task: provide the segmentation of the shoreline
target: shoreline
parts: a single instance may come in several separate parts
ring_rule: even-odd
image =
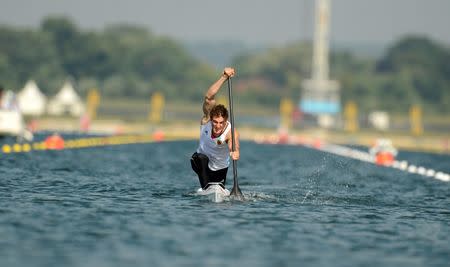
[[[419,152],[426,152],[442,154],[450,154],[450,136],[447,134],[426,134],[419,136],[413,136],[405,133],[391,132],[370,132],[364,131],[352,133],[328,130],[318,128],[298,129],[293,129],[288,133],[280,132],[276,129],[251,127],[240,127],[238,129],[242,140],[266,143],[298,144],[307,143],[311,144],[319,142],[343,145],[352,145],[370,147],[379,138],[385,138],[390,139],[395,147],[400,150]],[[117,119],[105,120],[95,120],[91,122],[88,129],[80,130],[80,119],[56,118],[47,118],[35,120],[35,132],[44,131],[64,133],[65,132],[75,132],[104,135],[157,134],[171,140],[194,140],[198,139],[199,131],[199,127],[197,123],[192,121],[182,122],[168,122],[157,124],[152,124],[148,122],[129,122]]]

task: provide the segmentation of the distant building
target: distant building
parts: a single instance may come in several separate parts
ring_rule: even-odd
[[[81,116],[85,110],[85,106],[70,82],[66,81],[60,91],[49,101],[47,109],[48,113],[52,115],[58,115],[69,114],[73,116]]]
[[[340,100],[340,86],[338,81],[333,80],[329,80],[329,63],[328,59],[329,49],[329,34],[330,0],[316,0],[316,16],[313,54],[312,75],[311,79],[304,81],[302,85],[301,100],[299,106],[300,110],[304,113],[314,115],[317,119],[317,123],[323,127],[330,127],[335,126],[337,117],[341,113]]]
[[[30,116],[40,116],[44,114],[46,109],[46,105],[47,99],[45,95],[41,92],[35,82],[32,80],[27,82],[25,86],[17,95],[17,100],[19,108],[23,115]]]

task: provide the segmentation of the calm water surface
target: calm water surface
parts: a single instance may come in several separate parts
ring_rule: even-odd
[[[170,142],[58,151],[45,151],[20,154],[0,155],[0,266],[256,266],[450,266],[450,184],[436,180],[300,147],[265,145],[243,142],[238,169],[240,185],[246,197],[244,202],[232,201],[216,204],[193,194],[198,186],[198,182],[189,165],[189,158],[196,146],[196,142]],[[450,156],[400,152],[399,158],[421,165],[450,173]],[[232,171],[228,172],[228,187],[232,186]]]

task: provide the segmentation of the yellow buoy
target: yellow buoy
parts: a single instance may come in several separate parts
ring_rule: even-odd
[[[31,147],[30,144],[26,143],[27,144],[23,144],[22,149],[23,152],[27,152],[31,151]]]
[[[2,151],[5,153],[11,153],[11,147],[8,145],[6,144],[2,146]]]
[[[13,145],[13,151],[17,153],[20,152],[22,152],[22,146],[21,145],[16,143],[16,144]]]

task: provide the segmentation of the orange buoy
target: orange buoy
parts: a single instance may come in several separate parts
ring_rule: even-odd
[[[280,132],[278,135],[278,144],[287,144],[289,140],[289,136],[287,132]]]
[[[153,134],[153,139],[158,142],[163,141],[165,136],[164,137],[164,132],[160,130],[156,130]]]
[[[47,137],[44,142],[46,149],[55,150],[60,150],[64,149],[64,140],[59,134],[55,133],[50,136]]]
[[[388,152],[379,152],[378,154],[377,152],[375,159],[375,163],[379,165],[391,165],[394,161],[394,156],[392,153]]]
[[[316,149],[320,149],[322,146],[322,141],[319,139],[315,139],[313,142],[313,147]]]

